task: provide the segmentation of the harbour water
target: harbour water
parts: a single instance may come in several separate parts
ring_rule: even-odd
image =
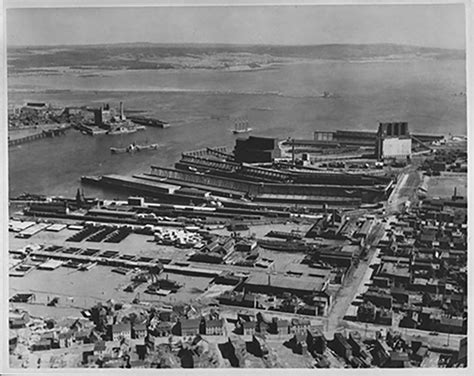
[[[97,105],[105,102],[118,107],[118,101],[124,101],[127,109],[146,110],[146,114],[168,122],[172,125],[169,129],[150,128],[134,134],[118,136],[87,136],[72,130],[65,136],[52,139],[45,139],[9,148],[9,191],[10,197],[26,192],[72,196],[80,185],[80,176],[116,173],[125,174],[148,171],[151,164],[171,166],[183,151],[210,146],[232,146],[236,136],[232,134],[235,119],[245,116],[253,130],[253,134],[280,137],[311,138],[315,129],[376,129],[378,121],[391,120],[408,121],[411,130],[420,133],[466,134],[466,97],[453,94],[466,91],[465,60],[420,60],[361,62],[306,61],[276,66],[271,69],[240,72],[210,70],[128,71],[101,71],[97,76],[91,77],[73,73],[55,74],[9,75],[9,104],[23,104],[26,100],[47,101],[59,106],[74,105]],[[114,155],[110,153],[110,147],[122,147],[132,143],[160,143],[160,149],[141,153]],[[108,195],[88,187],[85,195]],[[338,94],[336,98],[321,98],[324,91]]]

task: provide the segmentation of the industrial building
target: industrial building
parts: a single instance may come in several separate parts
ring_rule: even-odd
[[[375,156],[378,160],[387,159],[405,159],[411,156],[412,151],[419,147],[423,149],[429,148],[428,144],[441,141],[444,137],[440,135],[414,134],[410,133],[407,122],[381,122],[377,132],[364,130],[338,130],[334,131],[318,130],[314,132],[314,140],[304,140],[295,141],[296,144],[324,148],[344,148],[349,149],[358,147],[364,149],[375,148]]]
[[[379,126],[376,139],[376,147],[375,152],[378,160],[391,159],[408,159],[411,157],[412,145],[412,140],[408,128],[408,123],[404,122],[387,122],[385,123],[380,123]]]
[[[119,102],[119,111],[117,115],[117,111],[109,106],[109,104],[105,104],[99,108],[95,108],[91,110],[94,114],[94,122],[96,126],[101,126],[108,123],[113,122],[125,121],[126,119],[124,113],[124,109],[123,102]]]
[[[238,162],[246,162],[250,163],[263,162],[270,162],[281,156],[281,151],[278,145],[278,140],[274,138],[257,137],[251,136],[246,139],[237,139],[234,152],[235,158]]]
[[[293,277],[282,275],[274,275],[263,273],[254,273],[246,280],[243,286],[245,291],[268,294],[271,295],[280,295],[284,293],[291,293],[301,297],[314,294],[323,293],[327,287],[329,282],[329,271],[325,274],[327,275],[314,277],[314,276],[305,275],[297,277]]]

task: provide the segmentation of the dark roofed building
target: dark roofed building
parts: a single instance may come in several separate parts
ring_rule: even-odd
[[[346,360],[350,359],[352,355],[352,348],[349,344],[344,336],[340,333],[336,333],[335,332],[333,341],[331,341],[330,345],[333,351],[334,351],[340,356]]]
[[[269,275],[265,273],[253,273],[244,283],[245,290],[253,292],[268,294],[282,294],[288,292],[299,296],[303,296],[324,291],[327,287],[330,277],[330,272],[328,269],[326,275],[322,277],[302,276],[298,278],[280,275]]]
[[[137,324],[133,324],[132,331],[133,329],[133,338],[136,339],[145,338],[147,334],[147,328],[145,323],[135,323]]]
[[[205,334],[208,335],[222,335],[224,330],[224,319],[220,318],[222,319],[206,320],[205,323]]]
[[[122,323],[116,324],[111,326],[112,340],[116,341],[122,339],[122,338],[127,339],[131,339],[131,326],[130,322],[124,322],[126,323]]]
[[[191,336],[196,335],[200,333],[201,320],[202,319],[199,318],[195,319],[185,319],[180,321],[180,332],[182,336]]]

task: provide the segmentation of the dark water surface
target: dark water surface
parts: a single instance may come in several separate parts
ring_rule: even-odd
[[[58,105],[90,105],[107,102],[116,106],[119,100],[124,100],[127,108],[145,110],[150,115],[171,122],[169,129],[148,128],[144,131],[122,136],[86,136],[73,130],[63,137],[41,140],[11,148],[9,152],[9,195],[15,196],[23,192],[64,195],[73,195],[79,185],[81,176],[114,173],[127,174],[149,171],[149,165],[156,164],[170,167],[178,159],[181,152],[208,146],[233,146],[235,137],[231,132],[235,117],[246,116],[255,134],[280,137],[312,138],[315,129],[376,129],[378,121],[391,120],[408,121],[411,130],[422,133],[466,134],[466,98],[453,95],[465,90],[465,60],[420,60],[416,61],[356,63],[346,62],[311,62],[283,65],[275,69],[250,72],[191,71],[124,71],[106,72],[97,77],[82,77],[78,74],[9,76],[9,104],[20,104],[28,100],[42,100]],[[113,146],[125,146],[134,141],[140,143],[159,143],[159,150],[133,154],[111,155],[109,148]],[[340,98],[320,98],[322,91],[336,92]],[[87,187],[85,195],[102,193]],[[50,90],[69,90],[56,93]]]

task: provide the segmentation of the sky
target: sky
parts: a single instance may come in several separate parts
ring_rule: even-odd
[[[432,47],[465,49],[465,25],[464,4],[439,5],[333,5],[301,6],[173,7],[53,8],[27,8],[7,10],[7,45],[58,45],[144,42],[160,43],[211,43],[309,45],[340,43],[392,43]]]

